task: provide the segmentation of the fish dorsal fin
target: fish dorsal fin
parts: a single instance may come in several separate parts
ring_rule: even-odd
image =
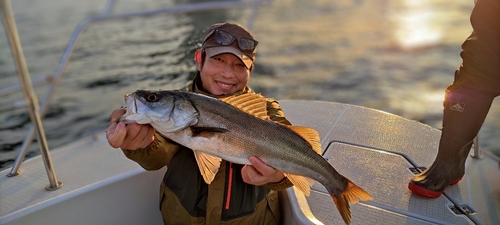
[[[207,154],[207,153],[200,151],[194,150],[194,154],[201,174],[207,184],[210,184],[213,180],[219,169],[221,161],[221,158]]]
[[[271,120],[267,114],[267,98],[259,94],[253,93],[246,93],[239,95],[220,98],[219,99],[224,102],[244,112],[264,120]]]
[[[298,135],[311,144],[313,150],[317,153],[321,155],[322,153],[322,148],[321,146],[319,133],[314,129],[307,127],[300,126],[282,125],[293,131]]]
[[[298,175],[293,174],[289,174],[285,173],[285,175],[290,181],[293,185],[307,196],[310,196],[310,186],[312,186],[313,185],[315,181],[313,179],[306,177]]]

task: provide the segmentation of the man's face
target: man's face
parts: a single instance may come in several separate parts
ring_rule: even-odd
[[[203,67],[200,71],[200,74],[204,89],[211,94],[216,95],[225,95],[232,94],[243,89],[247,84],[250,77],[250,71],[239,58],[232,54],[228,53],[224,53],[211,57],[206,57]]]

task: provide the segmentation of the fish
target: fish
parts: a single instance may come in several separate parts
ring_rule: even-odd
[[[222,159],[234,163],[246,165],[250,165],[249,156],[256,156],[265,163],[282,172],[298,190],[309,196],[311,187],[316,180],[326,188],[345,223],[350,225],[351,219],[350,204],[372,200],[372,196],[367,192],[339,173],[326,159],[321,156],[322,149],[318,132],[314,129],[303,126],[282,125],[271,120],[267,114],[265,97],[256,93],[249,93],[231,96],[218,99],[205,95],[192,92],[177,90],[138,90],[125,95],[125,99],[127,111],[119,120],[127,123],[150,124],[157,132],[181,145],[185,146],[193,150],[201,174],[206,183],[210,184],[218,171]]]

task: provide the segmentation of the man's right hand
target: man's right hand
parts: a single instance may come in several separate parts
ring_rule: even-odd
[[[110,124],[106,130],[106,137],[111,147],[118,148],[129,150],[136,150],[141,148],[145,148],[151,144],[154,140],[154,129],[151,125],[147,124],[138,124],[136,123],[126,124],[122,122],[118,122],[118,120],[126,111],[126,109],[116,109],[111,113],[110,120]]]

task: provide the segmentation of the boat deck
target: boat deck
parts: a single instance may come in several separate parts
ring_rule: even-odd
[[[417,167],[427,167],[431,165],[437,153],[440,131],[424,124],[380,111],[351,105],[327,102],[301,101],[281,101],[284,110],[294,125],[311,126],[320,132],[325,158],[342,174],[373,195],[374,200],[351,206],[353,217],[353,224],[500,224],[500,165],[497,159],[483,152],[481,159],[467,158],[466,174],[459,184],[447,188],[444,194],[435,199],[428,199],[412,194],[407,187],[409,181],[414,175]],[[313,193],[307,198],[314,216],[326,224],[335,224],[341,220],[339,214],[335,212],[335,208],[325,189],[319,184],[315,184]]]
[[[321,135],[325,158],[340,172],[372,195],[374,200],[351,205],[353,224],[500,224],[500,169],[498,159],[484,152],[480,159],[468,158],[466,169],[466,174],[459,184],[446,188],[444,195],[434,199],[423,198],[413,194],[407,188],[408,181],[412,178],[416,167],[425,167],[431,164],[436,154],[440,131],[424,124],[384,112],[363,107],[339,103],[315,101],[286,100],[280,102],[287,116],[293,124],[315,128]],[[103,132],[51,151],[52,158],[58,179],[65,185],[56,191],[45,191],[48,182],[40,156],[24,161],[21,175],[8,178],[6,170],[0,172],[0,193],[2,197],[0,208],[0,224],[45,224],[162,224],[158,206],[158,187],[165,170],[147,172],[123,156],[122,152],[108,146]],[[343,222],[332,201],[321,184],[316,183],[310,196],[306,198],[292,188],[280,193],[284,214],[283,224],[342,224]]]

